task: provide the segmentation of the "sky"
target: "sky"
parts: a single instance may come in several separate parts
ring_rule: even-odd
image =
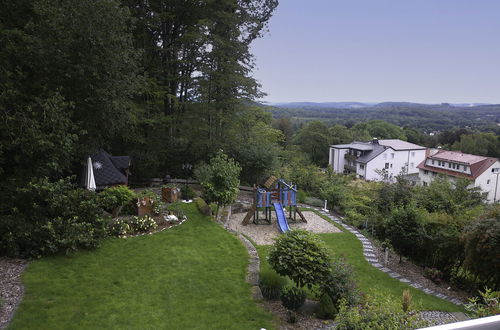
[[[493,0],[280,0],[280,4],[269,23],[269,33],[252,44],[252,52],[257,60],[253,76],[262,84],[262,90],[268,94],[263,100],[271,103],[282,102],[337,102],[350,101],[369,102],[402,101],[426,103],[500,103],[500,0]]]

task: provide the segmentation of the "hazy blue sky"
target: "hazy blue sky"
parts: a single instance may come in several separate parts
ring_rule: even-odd
[[[269,25],[270,33],[255,42],[252,48],[257,66],[254,75],[269,95],[263,99],[270,102],[309,101],[362,101],[369,102],[392,101],[405,101],[429,103],[449,102],[454,103],[478,102],[500,103],[500,0],[342,0],[282,0]]]

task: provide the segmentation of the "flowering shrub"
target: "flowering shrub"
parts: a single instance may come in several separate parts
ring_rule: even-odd
[[[435,268],[430,268],[426,267],[424,270],[424,276],[434,282],[438,284],[442,281],[443,277],[443,273],[437,269]]]
[[[153,230],[157,228],[157,224],[154,219],[147,215],[140,217],[135,216],[131,219],[130,223],[131,229],[132,227],[133,232],[147,232]]]
[[[121,237],[119,236],[124,236],[130,233],[131,232],[131,228],[130,226],[125,220],[121,219],[116,219],[112,221],[108,227],[108,234],[114,236]]]

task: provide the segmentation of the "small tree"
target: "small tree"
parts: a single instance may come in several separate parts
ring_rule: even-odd
[[[410,256],[415,253],[415,248],[420,246],[423,239],[423,229],[419,219],[418,211],[414,205],[410,204],[405,207],[397,208],[392,211],[389,219],[386,224],[386,234],[395,250],[400,256],[400,263],[402,255]]]
[[[464,266],[487,284],[499,291],[500,287],[500,207],[496,206],[482,218],[475,221],[463,229],[463,237],[465,245],[465,255]]]
[[[239,175],[241,171],[241,166],[225,154],[220,149],[208,164],[203,163],[197,167],[194,172],[203,189],[204,197],[210,202],[215,202],[217,206],[216,213],[217,218],[221,206],[227,205],[233,202],[238,194],[239,180]]]
[[[278,238],[272,248],[269,254],[269,263],[274,270],[279,274],[283,276],[287,276],[293,280],[300,289],[305,286],[312,288],[313,286],[320,285],[325,282],[330,273],[330,260],[326,249],[317,236],[304,230],[292,230],[285,233]]]

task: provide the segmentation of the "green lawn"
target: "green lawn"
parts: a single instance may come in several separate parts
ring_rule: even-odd
[[[13,329],[227,329],[248,329],[273,328],[272,317],[257,307],[250,295],[250,285],[244,282],[248,257],[246,250],[238,239],[210,220],[200,215],[194,204],[183,206],[189,220],[180,226],[152,235],[126,239],[107,239],[101,248],[93,251],[80,252],[72,256],[61,256],[41,259],[31,263],[23,277],[25,288],[25,297],[9,328]]]
[[[416,309],[425,310],[429,310],[448,311],[452,312],[459,311],[463,313],[464,309],[452,303],[430,295],[407,285],[393,278],[369,264],[364,258],[361,242],[357,239],[355,235],[341,228],[344,232],[340,233],[321,234],[319,235],[326,244],[331,254],[331,255],[342,256],[353,266],[355,274],[355,278],[362,292],[368,293],[376,291],[392,296],[400,302],[403,290],[410,289]],[[259,246],[257,247],[261,260],[261,269],[270,267],[266,260],[266,257],[270,246]]]

